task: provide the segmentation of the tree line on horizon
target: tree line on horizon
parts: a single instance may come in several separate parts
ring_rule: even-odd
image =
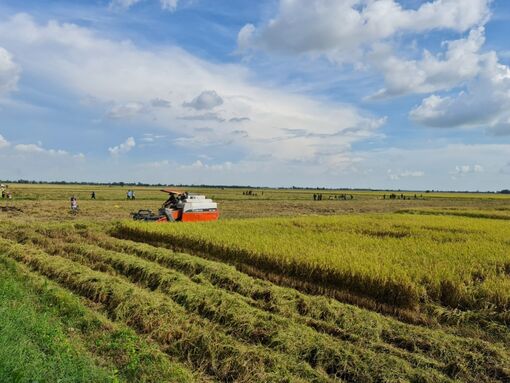
[[[296,186],[284,187],[250,186],[252,185],[225,185],[203,184],[171,184],[153,183],[131,182],[101,182],[79,181],[42,181],[19,179],[17,180],[0,180],[0,183],[7,184],[38,184],[45,185],[49,184],[62,185],[82,185],[105,186],[118,186],[122,187],[126,186],[151,187],[188,187],[211,188],[222,188],[243,189],[247,188],[254,189],[298,190],[347,190],[370,191],[394,191],[394,189],[382,189],[360,188],[341,187],[339,188],[317,187],[300,187]],[[442,192],[449,193],[485,193],[506,194],[510,194],[510,189],[503,189],[499,191],[469,191],[447,190],[422,190],[426,193],[438,193]],[[398,189],[399,192],[413,192],[419,190],[404,190]]]

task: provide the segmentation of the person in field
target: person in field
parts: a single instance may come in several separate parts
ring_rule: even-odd
[[[73,195],[70,200],[71,208],[72,211],[75,212],[78,210],[78,205],[76,197]]]
[[[92,191],[91,195],[91,199],[95,200],[96,199],[96,195],[95,191]]]

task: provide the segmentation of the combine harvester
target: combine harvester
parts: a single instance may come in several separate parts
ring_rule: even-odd
[[[174,222],[178,221],[187,222],[216,221],[219,217],[219,213],[217,204],[203,195],[193,194],[166,189],[162,189],[161,191],[168,194],[169,198],[165,201],[159,210],[158,214],[154,214],[151,210],[140,210],[136,213],[132,214],[134,220],[153,221],[162,223],[165,222]]]

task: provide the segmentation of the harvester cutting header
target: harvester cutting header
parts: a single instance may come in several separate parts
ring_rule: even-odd
[[[138,220],[162,222],[173,222],[180,221],[185,222],[216,221],[219,217],[219,211],[216,203],[202,195],[183,192],[167,189],[161,189],[161,191],[170,195],[159,210],[158,214],[154,214],[151,210],[140,210],[136,213],[132,213],[133,219]]]

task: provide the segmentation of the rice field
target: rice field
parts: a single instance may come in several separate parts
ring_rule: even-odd
[[[96,229],[81,224],[71,225],[54,224],[36,227],[20,226],[3,228],[0,249],[4,263],[15,262],[14,270],[22,269],[31,278],[42,276],[63,291],[80,296],[84,304],[119,326],[126,326],[143,339],[151,339],[176,367],[182,379],[202,381],[345,381],[349,382],[394,381],[500,381],[508,376],[509,355],[505,347],[479,339],[460,336],[453,331],[414,326],[325,297],[316,297],[250,277],[228,265],[188,254],[114,238]],[[143,376],[132,380],[144,381]]]
[[[202,252],[235,264],[244,264],[260,270],[314,285],[353,293],[393,306],[412,308],[430,302],[464,310],[475,310],[491,308],[498,312],[506,312],[510,307],[510,225],[502,219],[479,219],[462,216],[444,216],[391,214],[393,215],[350,215],[326,217],[314,216],[291,218],[247,219],[195,225],[158,225],[125,221],[114,230],[117,236]]]
[[[72,190],[68,187],[23,188],[26,197],[12,200],[8,209],[0,210],[0,382],[58,381],[69,382],[494,382],[510,382],[509,251],[509,222],[498,217],[507,213],[507,201],[477,198],[384,201],[376,194],[343,201],[278,200],[281,190],[264,200],[243,199],[241,190],[212,190],[221,196],[222,219],[218,223],[149,225],[124,220],[133,209],[159,203],[159,192],[138,190],[139,201],[125,201],[123,189],[98,189],[98,201],[82,201],[79,215],[69,215],[61,198]],[[256,210],[263,204],[281,216],[261,219],[267,213]],[[83,188],[83,200],[91,189]],[[487,216],[471,216],[475,211]]]

